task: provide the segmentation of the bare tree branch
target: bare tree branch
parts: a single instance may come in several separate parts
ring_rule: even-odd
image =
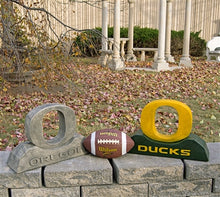
[[[42,11],[43,12],[49,17],[49,16],[54,19],[58,22],[65,27],[77,32],[83,32],[88,30],[90,29],[84,29],[80,30],[72,27],[64,23],[59,19],[45,9],[44,8],[30,7],[25,5],[18,0],[9,0],[12,2],[19,5],[28,10],[38,11]],[[100,35],[102,34],[98,31],[95,33],[99,33]]]

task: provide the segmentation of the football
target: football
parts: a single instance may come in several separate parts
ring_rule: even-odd
[[[93,155],[104,158],[115,158],[123,155],[130,151],[134,145],[134,141],[132,140],[130,136],[129,136],[123,132],[113,129],[106,129],[102,130],[96,131],[92,133],[87,137],[84,139],[83,144],[86,150],[93,154]]]

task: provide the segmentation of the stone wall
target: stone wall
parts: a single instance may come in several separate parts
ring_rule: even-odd
[[[78,196],[89,197],[106,196],[104,197],[130,196],[134,197],[139,196],[149,197],[153,196],[164,197],[190,196],[209,197],[220,197],[220,143],[207,143],[210,153],[210,158],[209,162],[204,162],[188,160],[182,160],[170,158],[148,156],[132,154],[127,154],[118,158],[110,160],[100,158],[89,155],[89,154],[34,170],[18,174],[14,173],[7,165],[7,160],[10,152],[6,151],[0,152],[0,197],[73,197]]]

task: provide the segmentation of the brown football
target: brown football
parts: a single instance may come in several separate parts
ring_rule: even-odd
[[[91,153],[99,157],[106,158],[115,158],[123,155],[130,151],[134,145],[134,141],[126,134],[123,132],[113,129],[105,129],[103,130],[95,131],[87,137],[85,139],[83,142],[84,147]]]

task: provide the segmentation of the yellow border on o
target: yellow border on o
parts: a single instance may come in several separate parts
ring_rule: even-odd
[[[181,102],[174,100],[155,100],[146,105],[143,110],[141,114],[141,128],[144,134],[150,138],[157,141],[166,142],[175,142],[184,139],[189,136],[192,128],[192,116],[191,109],[185,104]],[[165,135],[158,132],[155,125],[155,120],[156,110],[162,106],[169,106],[175,108],[178,113],[179,120],[177,132],[171,135]]]

